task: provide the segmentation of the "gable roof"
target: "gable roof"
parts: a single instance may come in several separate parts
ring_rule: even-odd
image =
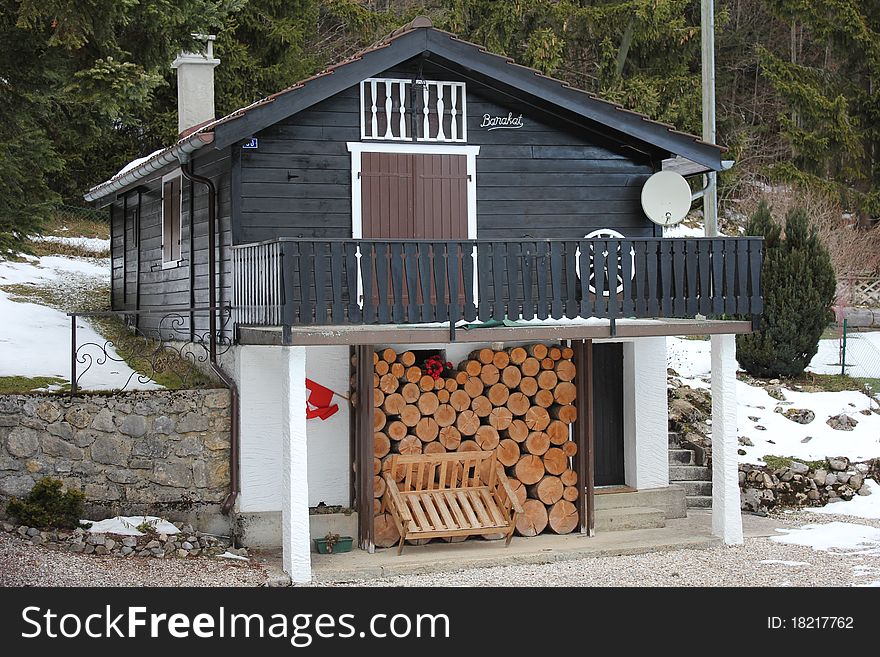
[[[391,33],[384,39],[315,75],[220,118],[192,129],[172,145],[154,154],[134,167],[127,167],[108,180],[90,189],[83,197],[88,201],[97,201],[134,183],[159,169],[186,158],[194,151],[210,144],[216,149],[225,148],[317,103],[405,61],[422,54],[437,56],[472,74],[490,79],[495,83],[524,93],[585,120],[599,125],[623,138],[642,143],[692,161],[710,170],[722,170],[722,147],[704,141],[696,136],[676,130],[673,126],[654,120],[544,74],[537,70],[520,65],[510,58],[489,52],[486,48],[460,39],[451,33],[435,28],[427,17],[421,16]]]

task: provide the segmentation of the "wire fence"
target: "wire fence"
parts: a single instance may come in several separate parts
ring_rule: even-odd
[[[848,321],[844,319],[841,326],[840,337],[840,373],[856,378],[867,378],[880,379],[880,330],[858,330],[849,326]]]
[[[60,218],[65,216],[73,218],[102,222],[108,220],[107,212],[88,207],[60,204],[55,208],[55,212]]]

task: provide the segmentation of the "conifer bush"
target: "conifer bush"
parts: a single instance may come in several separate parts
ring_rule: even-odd
[[[77,528],[82,517],[85,497],[82,492],[75,490],[63,490],[63,482],[55,478],[45,477],[38,481],[24,499],[10,498],[7,510],[19,523],[31,527]]]
[[[741,367],[753,376],[771,378],[796,376],[802,373],[817,352],[820,336],[833,317],[831,307],[835,297],[836,278],[829,254],[802,208],[792,208],[785,217],[784,234],[765,199],[759,206],[748,223],[746,234],[764,237],[764,258],[762,270],[762,287],[764,298],[764,310],[757,333],[737,336],[737,358]]]

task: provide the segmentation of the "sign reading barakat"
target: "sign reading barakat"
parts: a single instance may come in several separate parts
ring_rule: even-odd
[[[515,129],[523,127],[523,115],[514,116],[511,111],[507,116],[493,116],[489,114],[484,114],[480,127],[489,129],[489,131],[499,129]]]

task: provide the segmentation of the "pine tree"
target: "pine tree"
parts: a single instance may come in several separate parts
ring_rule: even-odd
[[[740,364],[750,375],[763,377],[787,377],[801,374],[817,352],[820,336],[831,319],[830,307],[835,297],[835,274],[827,251],[803,210],[794,207],[786,216],[784,238],[768,204],[763,200],[747,225],[747,234],[764,237],[764,260],[762,270],[762,285],[764,296],[764,311],[758,332],[737,336],[737,357]]]
[[[880,218],[880,84],[880,4],[875,0],[763,0],[770,11],[789,28],[789,38],[775,43],[757,44],[757,52],[762,74],[769,81],[782,103],[777,117],[781,132],[790,150],[790,156],[773,166],[774,177],[821,187],[838,194],[860,212],[863,220]]]
[[[194,46],[193,33],[205,32],[222,23],[228,13],[239,8],[243,0],[189,0],[183,4],[167,0],[152,2],[120,2],[116,0],[0,0],[0,254],[19,248],[25,235],[36,232],[57,201],[81,202],[81,194],[88,187],[112,175],[125,161],[149,151],[155,132],[141,121],[176,52]]]

